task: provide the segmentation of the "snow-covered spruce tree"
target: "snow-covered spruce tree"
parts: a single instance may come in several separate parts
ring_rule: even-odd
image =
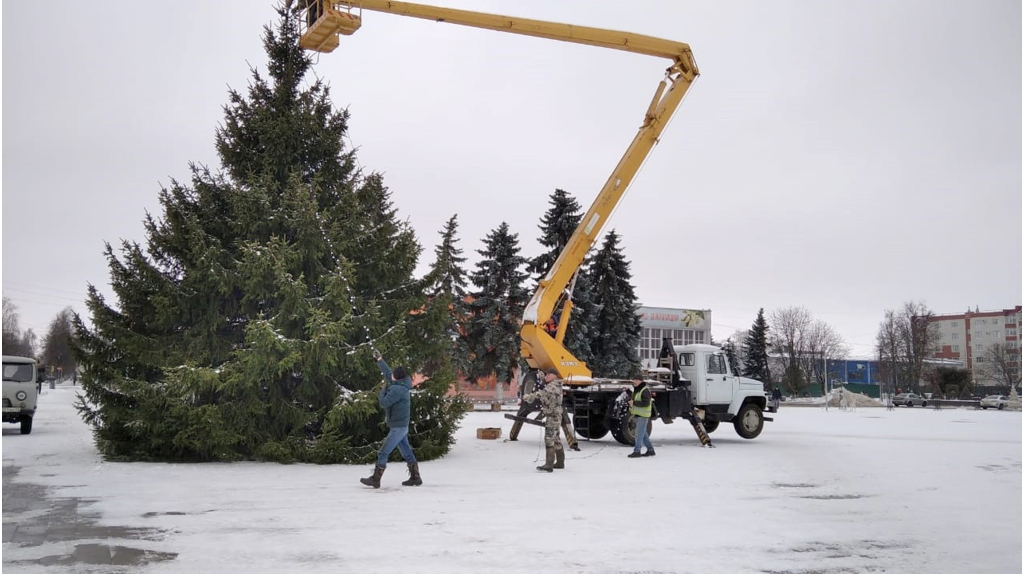
[[[457,213],[449,219],[440,233],[442,242],[435,247],[435,259],[425,279],[430,295],[438,295],[445,294],[460,300],[465,298],[467,284],[466,273],[463,267],[467,258],[462,255],[463,250],[456,245],[460,239],[457,237],[458,223]]]
[[[523,310],[529,296],[522,285],[527,275],[519,270],[526,264],[525,258],[520,256],[517,234],[510,233],[508,223],[502,222],[499,227],[486,236],[484,249],[477,251],[483,257],[470,277],[475,289],[471,294],[473,300],[469,305],[470,316],[466,324],[466,337],[471,356],[471,369],[469,375],[474,378],[495,374],[499,382],[511,381],[519,364],[520,354],[520,339],[519,332]]]
[[[539,228],[541,232],[539,243],[548,250],[530,261],[527,270],[537,282],[548,272],[576,229],[583,216],[578,202],[564,190],[556,189],[549,199],[551,206],[542,218]],[[593,291],[588,271],[590,261],[586,261],[581,267],[573,292],[573,308],[565,337],[565,346],[576,358],[585,362],[589,365],[593,362],[592,347],[597,331],[598,308],[593,300]],[[554,310],[556,324],[561,318],[561,300]]]
[[[619,235],[612,229],[606,236],[601,248],[593,258],[590,272],[595,302],[600,308],[598,315],[598,333],[594,340],[593,354],[595,359],[591,369],[595,376],[626,378],[640,373],[641,365],[638,350],[641,333],[641,327],[638,311],[639,307],[634,288],[630,283],[631,275],[628,264],[619,247]]]
[[[466,295],[467,280],[464,265],[467,258],[462,255],[463,250],[457,246],[458,214],[449,219],[440,233],[441,241],[435,248],[435,258],[424,280],[427,291],[428,301],[425,314],[435,316],[440,323],[437,328],[444,334],[437,340],[451,361],[451,366],[455,371],[465,374],[470,372],[469,353],[464,334],[467,315]],[[429,363],[424,369],[425,374],[432,374],[435,366]]]
[[[158,195],[164,215],[145,217],[146,249],[135,242],[122,242],[119,256],[106,247],[116,305],[109,305],[92,285],[87,302],[94,328],[75,317],[75,351],[83,368],[84,399],[77,405],[104,456],[124,460],[265,460],[363,463],[369,461],[386,432],[373,388],[381,380],[367,343],[373,341],[392,363],[416,368],[428,358],[421,338],[414,338],[410,312],[422,306],[423,298],[411,276],[420,249],[409,226],[398,221],[380,176],[358,173],[353,152],[342,146],[349,114],[333,110],[328,88],[318,81],[302,85],[312,61],[298,46],[297,14],[290,2],[278,7],[279,24],[263,31],[270,78],[255,71],[246,96],[231,90],[223,126],[216,131],[216,146],[224,170],[219,174],[193,164],[190,186],[175,181]],[[412,418],[422,424],[411,437],[414,447],[428,446],[421,459],[444,455],[463,409],[441,397],[448,384],[440,378],[414,395]]]
[[[743,344],[745,359],[744,369],[742,375],[762,382],[766,390],[772,389],[772,385],[768,359],[768,325],[764,315],[764,311],[761,307]]]

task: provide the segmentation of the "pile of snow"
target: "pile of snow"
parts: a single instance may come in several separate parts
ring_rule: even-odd
[[[830,393],[828,399],[828,406],[839,408],[878,407],[884,406],[881,400],[859,393],[852,392],[845,389],[833,389]]]

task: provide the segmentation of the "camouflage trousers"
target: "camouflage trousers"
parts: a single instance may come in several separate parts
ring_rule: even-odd
[[[560,417],[552,417],[547,419],[546,417],[544,431],[544,441],[545,447],[556,447],[561,445],[559,434],[560,430]]]

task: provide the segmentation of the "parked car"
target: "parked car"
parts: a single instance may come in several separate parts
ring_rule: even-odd
[[[1001,395],[990,395],[981,399],[980,403],[981,409],[996,408],[1000,410],[1004,409],[1008,402],[1008,397]]]
[[[926,407],[928,403],[926,399],[923,397],[914,393],[900,393],[893,398],[893,406],[902,406],[904,405],[908,407],[919,406]]]

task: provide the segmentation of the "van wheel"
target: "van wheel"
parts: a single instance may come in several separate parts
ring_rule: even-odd
[[[737,434],[743,438],[748,439],[756,438],[761,432],[763,428],[764,420],[763,414],[760,407],[756,403],[750,402],[746,402],[741,408],[733,422]]]
[[[703,423],[706,432],[709,434],[713,433],[719,426],[719,421],[704,420]]]
[[[22,417],[20,421],[20,430],[21,434],[30,434],[32,429],[33,417]]]

